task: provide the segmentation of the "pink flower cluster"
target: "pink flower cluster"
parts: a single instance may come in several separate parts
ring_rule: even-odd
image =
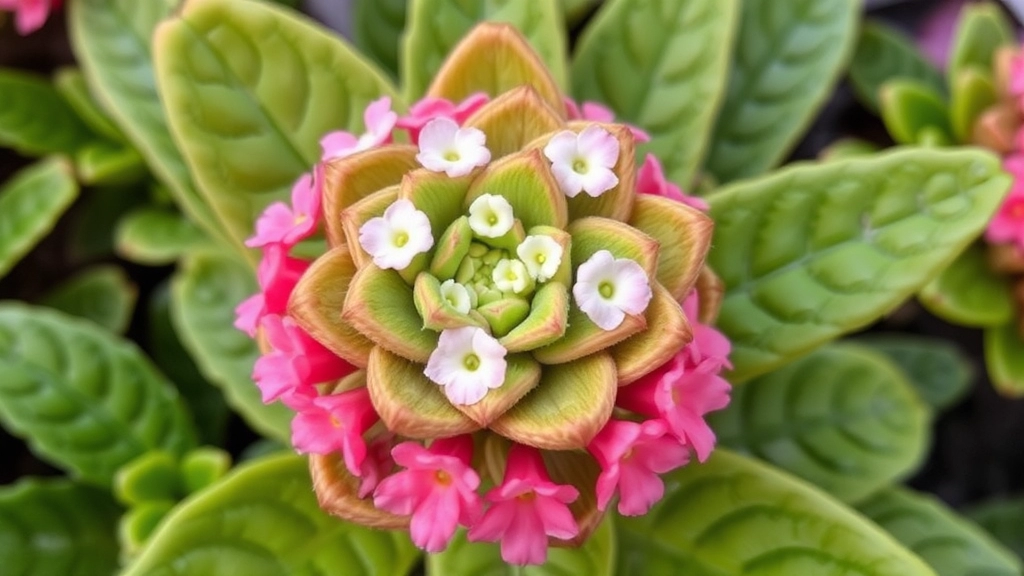
[[[985,233],[986,240],[992,243],[1003,243],[1015,245],[1020,252],[1024,255],[1024,154],[1019,147],[1017,152],[1008,156],[1004,160],[1003,167],[1013,178],[1013,184],[1008,194],[997,212],[990,222]],[[1024,137],[1024,129],[1017,139]]]
[[[291,256],[292,247],[316,233],[321,218],[321,165],[298,180],[292,191],[291,204],[270,204],[256,223],[256,233],[245,243],[264,252],[257,272],[260,292],[238,305],[236,327],[254,337],[261,333],[267,350],[256,363],[253,376],[265,402],[280,401],[294,410],[292,444],[299,453],[341,454],[348,472],[360,479],[359,497],[371,497],[377,509],[411,517],[410,532],[414,544],[432,553],[444,550],[460,525],[467,527],[470,541],[500,541],[503,559],[514,564],[540,564],[546,560],[549,538],[572,540],[580,531],[569,507],[580,495],[576,487],[552,482],[539,449],[513,443],[509,451],[502,481],[480,497],[481,479],[472,465],[474,442],[470,435],[437,439],[427,445],[412,441],[399,441],[382,427],[365,387],[336,392],[324,389],[357,370],[297,326],[287,315],[287,299],[310,262]],[[617,494],[619,513],[626,515],[644,515],[664,494],[664,484],[659,475],[689,463],[691,450],[701,462],[708,457],[716,440],[703,415],[728,405],[729,385],[718,373],[728,366],[729,341],[714,328],[697,323],[697,297],[695,292],[683,303],[696,337],[676,357],[636,383],[620,389],[617,404],[647,419],[641,422],[612,419],[587,447],[602,469],[596,487],[599,509],[604,511]],[[474,95],[459,104],[429,98],[414,105],[407,116],[397,117],[387,97],[370,104],[365,115],[366,133],[358,137],[345,132],[333,132],[321,140],[324,160],[346,156],[390,142],[394,128],[406,130],[414,144],[427,120],[445,116],[460,124],[488,100],[484,95]],[[678,187],[666,181],[658,160],[649,155],[639,173],[637,192],[668,197],[704,209],[703,201],[683,195]],[[611,122],[611,112],[595,104],[584,104],[581,111],[569,105],[571,115]]]
[[[41,28],[49,16],[51,10],[61,7],[63,0],[0,0],[0,11],[14,12],[15,18],[15,25],[19,34],[27,35]]]

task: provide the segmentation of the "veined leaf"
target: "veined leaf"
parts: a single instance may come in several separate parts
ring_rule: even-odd
[[[396,94],[387,79],[336,36],[287,9],[260,2],[229,0],[192,0],[175,17],[162,24],[155,35],[155,60],[160,91],[173,133],[207,202],[212,206],[226,230],[238,243],[251,234],[255,220],[267,204],[275,200],[287,200],[294,181],[321,159],[319,140],[328,131],[343,129],[358,133],[363,132],[363,110],[372,100]]]
[[[48,159],[37,163],[19,172],[0,188],[0,277],[7,273],[25,254],[53,228],[60,217],[78,195],[78,187],[72,175],[71,169],[65,161],[58,159]]]
[[[70,315],[85,318],[114,333],[123,333],[128,328],[135,305],[138,290],[121,268],[114,265],[100,265],[85,270],[61,285],[47,295],[40,301],[42,305],[59,310]]]
[[[172,283],[172,319],[182,342],[195,360],[204,376],[223,390],[228,404],[240,414],[252,428],[260,433],[290,445],[291,435],[290,422],[294,413],[282,404],[265,405],[251,375],[255,361],[260,356],[257,344],[244,333],[233,327],[235,306],[258,291],[253,273],[246,265],[231,257],[213,252],[197,251],[188,255],[181,263]]]
[[[938,576],[1019,576],[1024,568],[1021,561],[978,527],[949,509],[935,498],[900,488],[891,487],[876,494],[858,506],[858,510],[883,528],[933,567]]]
[[[1015,44],[1015,39],[1012,25],[1003,14],[1001,7],[992,2],[979,2],[964,5],[960,14],[956,30],[953,36],[946,76],[951,81],[959,77],[962,71],[972,67],[985,71],[991,70],[993,55],[1000,46]]]
[[[82,147],[75,156],[75,168],[79,179],[84,185],[95,186],[118,185],[138,183],[148,176],[147,167],[143,159],[137,151],[129,146],[105,141],[98,141]]]
[[[129,567],[124,576],[160,575],[171,572],[183,574],[244,574],[248,576],[290,576],[298,574],[344,574],[348,576],[379,575],[405,576],[420,556],[405,533],[373,530],[331,517],[320,510],[313,492],[306,458],[288,454],[268,457],[241,466],[216,484],[188,499],[165,519],[135,562]]]
[[[724,446],[762,459],[815,484],[844,502],[856,502],[916,469],[925,455],[929,442],[929,413],[903,374],[882,355],[854,344],[836,344],[822,348],[779,369],[735,388],[728,408],[710,415],[709,422]]]
[[[556,1],[526,2],[519,0],[412,0],[408,12],[406,31],[402,47],[401,75],[405,96],[411,103],[424,93],[450,52],[475,24],[482,21],[505,22],[513,25],[523,34],[543,61],[560,87],[566,87],[567,45],[561,8]]]
[[[147,207],[131,212],[119,221],[116,232],[116,250],[121,257],[136,263],[158,266],[172,263],[191,250],[208,243],[207,239],[198,228],[180,214],[174,211],[152,207]]]
[[[879,151],[879,146],[871,142],[856,138],[843,138],[833,142],[820,152],[818,156],[820,160],[829,161],[867,156],[875,153]]]
[[[996,273],[988,264],[984,244],[976,243],[971,246],[945,268],[918,293],[919,299],[929,311],[953,323],[976,327],[994,326],[1010,322],[1014,315],[1014,304],[1011,294],[1011,286],[1006,276]]]
[[[55,480],[24,479],[13,485],[0,488],[0,563],[6,576],[95,576],[115,573],[118,566],[118,546],[115,533],[120,510],[106,491],[74,483],[65,479]]]
[[[754,460],[719,449],[703,465],[695,463],[669,475],[665,499],[645,516],[618,519],[618,574],[717,576],[747,575],[786,576],[821,574],[854,574],[868,576],[926,576],[935,574],[929,567],[876,526],[815,488]]]
[[[904,372],[923,400],[936,410],[944,410],[958,402],[968,391],[974,375],[970,361],[956,345],[945,339],[907,334],[897,334],[873,334],[858,338],[856,342],[872,348],[888,356]]]
[[[855,0],[837,0],[825,2],[818,0],[745,0],[742,4],[741,22],[734,53],[727,95],[719,115],[705,168],[723,182],[757,175],[780,163],[812,120],[840,77],[844,63],[852,52],[861,3]]]
[[[996,389],[1002,394],[1009,397],[1024,397],[1024,342],[1018,322],[1011,322],[1004,325],[987,328],[984,334],[984,346],[986,363],[990,377]]]
[[[391,78],[398,78],[399,70],[399,54],[402,37],[406,24],[408,5],[408,0],[356,0],[354,8],[354,30],[356,42],[363,52],[368,55],[390,74]]]
[[[94,99],[90,91],[83,73],[80,69],[72,67],[59,69],[54,78],[54,86],[59,92],[83,122],[97,134],[118,143],[127,143],[126,139],[123,133]]]
[[[727,285],[718,325],[732,339],[733,381],[741,381],[773,369],[831,339],[871,323],[906,299],[949,263],[979,234],[1000,202],[1009,182],[995,156],[978,150],[927,150],[905,149],[866,158],[794,166],[767,177],[736,184],[708,197],[716,226],[709,263]]]
[[[80,147],[96,138],[48,81],[30,74],[14,70],[0,70],[0,145],[11,148],[25,155],[40,155],[52,153],[73,153]]]
[[[867,21],[862,26],[855,52],[849,68],[849,76],[856,95],[865,106],[874,111],[879,109],[879,91],[883,83],[893,78],[908,78],[913,79],[933,88],[941,94],[945,89],[945,82],[941,73],[929,62],[923,56],[911,40],[898,30],[877,22]]]
[[[953,144],[955,140],[950,120],[950,112],[947,104],[940,92],[929,86],[914,79],[897,78],[885,82],[880,89],[880,110],[882,118],[889,133],[896,142],[902,144],[932,144],[948,146]],[[936,134],[940,137],[938,142],[930,142]]]
[[[0,381],[0,420],[11,431],[26,438],[33,451],[91,483],[107,484],[120,466],[148,450],[159,449],[181,454],[195,446],[194,425],[174,389],[133,344],[115,337],[94,324],[69,317],[54,311],[11,303],[0,304],[0,371],[5,375]]]
[[[990,501],[969,510],[967,516],[982,527],[1004,545],[1014,551],[1018,557],[1024,559],[1024,499],[1018,497],[1014,499],[1002,499]]]
[[[572,66],[574,95],[578,98],[599,101],[610,106],[623,119],[634,123],[648,131],[653,139],[647,148],[661,160],[670,179],[688,187],[703,156],[728,79],[728,63],[740,5],[733,0],[613,0],[605,4],[582,36]]]

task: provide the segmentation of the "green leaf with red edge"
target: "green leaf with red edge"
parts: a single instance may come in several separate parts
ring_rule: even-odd
[[[1006,324],[987,328],[984,333],[984,346],[986,363],[990,377],[997,391],[1008,397],[1019,397],[1024,396],[1024,337],[1021,333],[1021,327],[1018,322],[1011,322]]]
[[[1007,278],[993,271],[987,261],[984,244],[975,243],[955,259],[918,293],[919,299],[929,311],[951,322],[974,327],[994,326],[1009,322],[1014,314],[1014,304],[1011,294],[1011,286]]]

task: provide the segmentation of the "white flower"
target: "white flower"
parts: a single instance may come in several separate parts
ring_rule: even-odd
[[[503,196],[487,194],[483,194],[472,202],[469,209],[469,224],[474,233],[479,237],[495,238],[503,236],[514,226],[513,208]]]
[[[495,266],[492,272],[492,281],[497,289],[504,292],[512,292],[517,294],[525,291],[529,286],[530,275],[525,265],[518,260],[512,259],[502,259]]]
[[[382,217],[375,217],[366,222],[359,230],[359,242],[363,249],[371,255],[374,263],[380,268],[401,270],[407,267],[417,254],[428,251],[434,243],[429,220],[425,213],[416,209],[413,203],[406,199],[399,199],[389,206]]]
[[[552,172],[564,194],[572,199],[584,190],[590,197],[597,197],[618,185],[618,179],[612,170],[618,159],[619,153],[619,142],[611,133],[597,125],[591,125],[578,134],[571,131],[563,131],[555,135],[544,148],[544,154],[552,162]]]
[[[458,312],[462,314],[466,314],[470,311],[472,303],[470,294],[466,287],[452,279],[450,279],[440,284],[440,291],[442,296],[449,305]]]
[[[481,130],[474,128],[460,128],[455,121],[444,117],[439,117],[428,122],[421,131],[418,142],[419,152],[416,157],[420,164],[429,170],[436,172],[444,172],[450,177],[459,177],[468,174],[476,167],[484,165],[490,161],[491,153],[485,146],[486,136]]]
[[[604,330],[613,330],[621,324],[626,314],[637,315],[645,311],[652,297],[652,293],[646,273],[635,261],[628,259],[615,259],[608,250],[600,250],[578,267],[576,283],[573,287],[573,293],[577,304],[590,320]]]
[[[471,405],[480,401],[489,390],[500,387],[504,382],[507,365],[505,348],[496,340],[479,327],[464,327],[441,331],[437,347],[430,355],[424,373],[432,381],[444,387],[445,394],[452,403],[459,405]]]
[[[560,265],[563,252],[561,245],[551,237],[544,235],[527,236],[521,244],[517,247],[516,252],[520,259],[525,265],[530,276],[538,282],[544,282],[550,279],[557,271]]]

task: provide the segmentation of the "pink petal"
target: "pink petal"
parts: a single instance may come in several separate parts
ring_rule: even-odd
[[[256,336],[257,328],[265,309],[265,301],[262,293],[258,293],[248,298],[239,304],[235,309],[236,319],[234,323],[234,327],[252,337]]]
[[[410,525],[410,533],[413,543],[428,552],[435,553],[443,551],[451,540],[457,527],[460,509],[457,492],[453,490],[435,487],[432,493],[422,501],[413,513]]]
[[[346,131],[335,131],[327,134],[320,140],[322,151],[321,161],[327,161],[346,156],[352,153],[358,145],[359,141],[358,137]]]

